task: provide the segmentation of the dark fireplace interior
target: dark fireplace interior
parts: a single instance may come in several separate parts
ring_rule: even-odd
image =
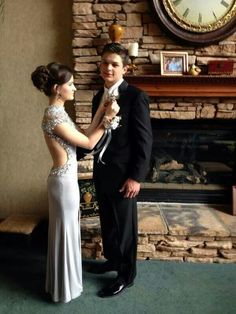
[[[170,120],[152,119],[153,137],[153,149],[149,173],[141,191],[139,198],[140,201],[181,202],[207,203],[218,204],[231,204],[232,185],[235,183],[236,139],[236,124],[234,120],[218,120],[214,119],[204,120]]]

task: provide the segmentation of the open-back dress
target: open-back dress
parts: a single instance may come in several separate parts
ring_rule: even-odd
[[[80,226],[80,217],[79,206],[80,202],[79,189],[77,178],[77,171],[76,148],[72,145],[58,136],[54,133],[54,129],[58,124],[67,123],[74,127],[76,127],[66,112],[63,106],[52,105],[46,108],[42,123],[42,128],[45,134],[56,141],[63,147],[67,154],[67,161],[64,165],[57,168],[52,168],[48,177],[47,184],[48,188],[49,210],[48,250],[47,255],[46,288],[46,292],[50,293],[54,302],[62,302],[66,303],[79,296],[83,290],[82,283],[81,249]]]

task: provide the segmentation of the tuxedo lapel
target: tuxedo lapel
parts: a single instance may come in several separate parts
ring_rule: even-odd
[[[100,102],[103,96],[104,92],[104,87],[103,87],[99,90],[98,95],[98,101]]]
[[[127,98],[126,92],[128,85],[129,84],[125,81],[123,81],[119,87],[118,89],[119,93],[119,97],[117,101],[117,102],[119,105],[119,106],[123,104],[125,99]]]
[[[101,88],[98,92],[94,97],[92,101],[92,118],[94,118],[96,112],[99,106],[104,90],[104,88]]]
[[[125,80],[120,84],[119,88],[118,86],[119,95],[121,95],[127,90],[128,84]]]

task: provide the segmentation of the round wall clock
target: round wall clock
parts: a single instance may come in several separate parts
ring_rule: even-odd
[[[191,44],[208,45],[219,41],[229,36],[236,31],[236,0],[149,0],[154,9],[155,15],[168,32],[175,36],[175,37]]]

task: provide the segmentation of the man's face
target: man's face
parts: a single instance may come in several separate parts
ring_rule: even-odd
[[[105,82],[105,86],[108,88],[115,84],[116,82],[120,80],[127,71],[128,67],[129,66],[123,66],[123,63],[121,58],[118,54],[114,53],[106,52],[108,53],[103,54],[100,67],[100,74],[102,78],[103,78]]]

